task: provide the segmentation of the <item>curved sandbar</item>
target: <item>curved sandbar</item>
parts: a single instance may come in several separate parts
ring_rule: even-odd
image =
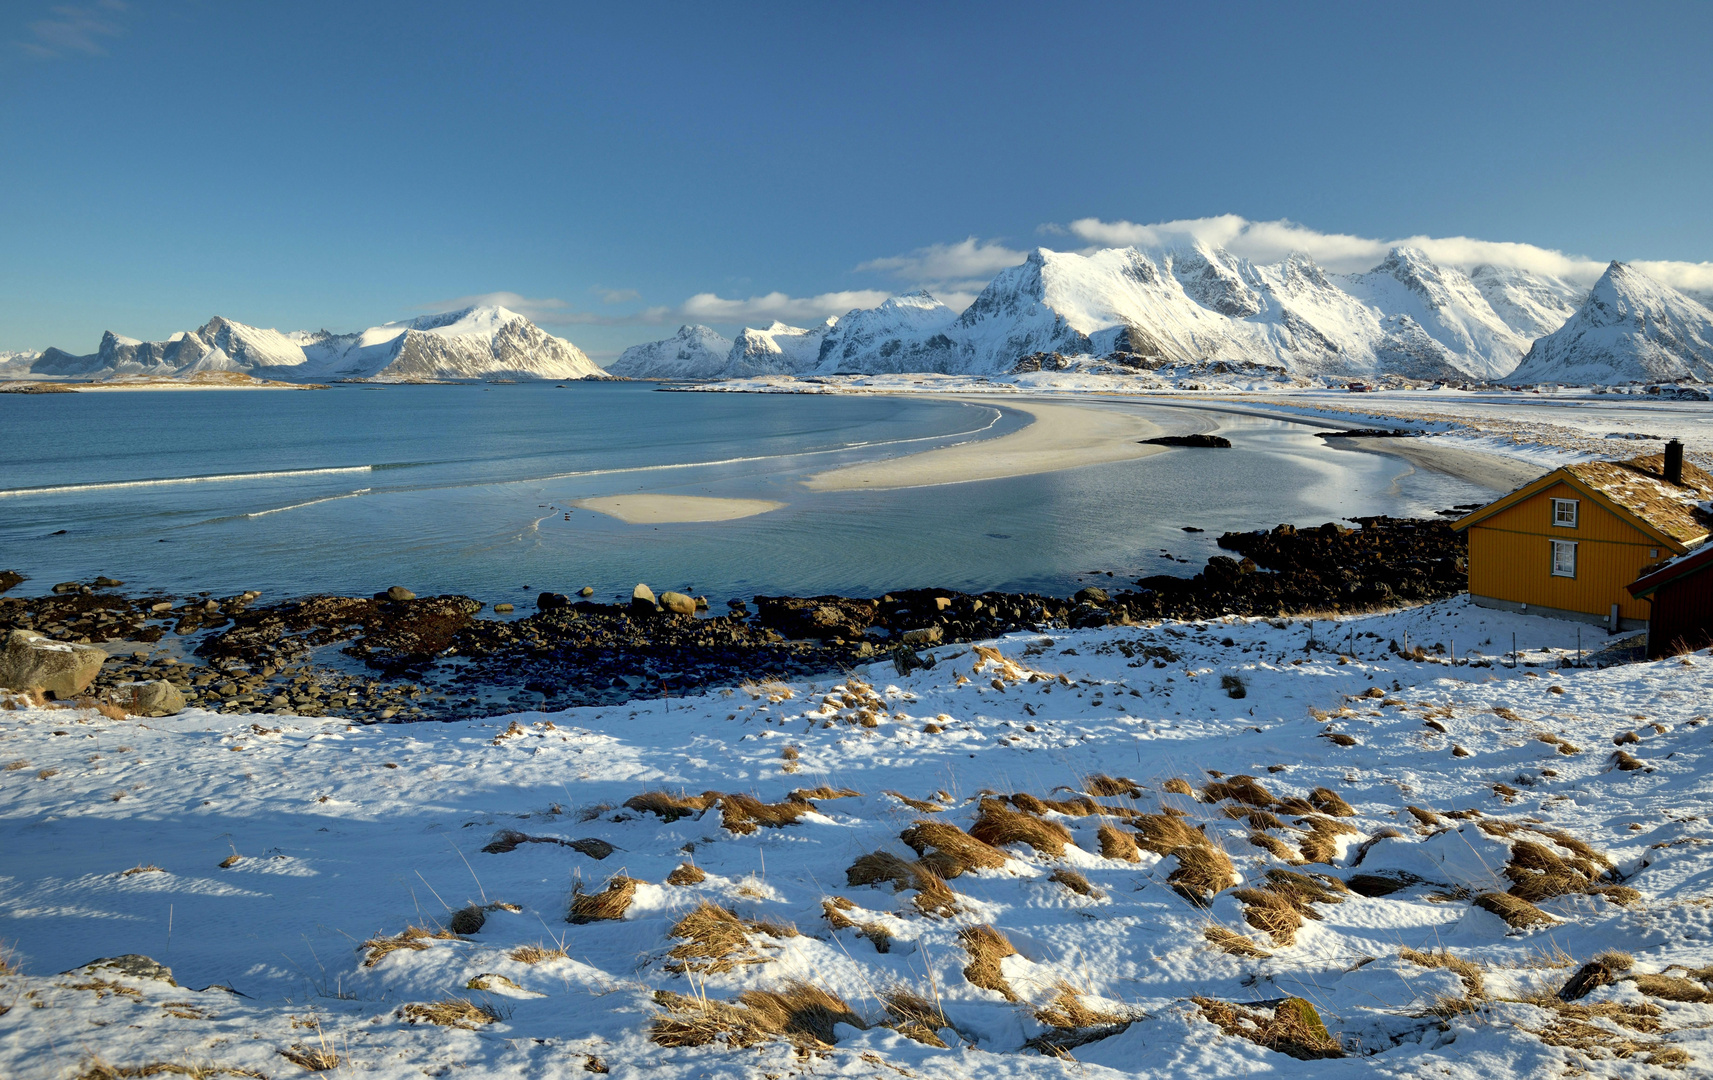
[[[786,503],[766,500],[636,493],[627,495],[596,497],[577,500],[573,505],[607,515],[631,524],[687,523],[724,521],[753,516],[782,508]]]
[[[1165,447],[1142,445],[1138,441],[1161,434],[1160,427],[1132,414],[1086,405],[959,397],[963,400],[1002,404],[1030,415],[1034,420],[1021,430],[996,438],[964,443],[891,459],[846,466],[810,475],[802,483],[813,491],[874,490],[938,485],[1052,472],[1087,465],[1136,459],[1167,451]]]

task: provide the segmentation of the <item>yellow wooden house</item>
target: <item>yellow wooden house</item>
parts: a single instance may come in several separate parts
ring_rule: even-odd
[[[1467,532],[1469,589],[1472,600],[1479,605],[1598,623],[1613,631],[1646,627],[1649,602],[1634,596],[1625,588],[1649,568],[1706,543],[1713,518],[1702,507],[1713,500],[1713,476],[1682,461],[1682,445],[1673,440],[1666,453],[1620,461],[1588,462],[1564,466],[1458,520],[1452,528]]]

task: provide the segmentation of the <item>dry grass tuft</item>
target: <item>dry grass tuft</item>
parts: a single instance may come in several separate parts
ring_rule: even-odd
[[[1172,778],[1165,781],[1162,785],[1162,791],[1168,793],[1194,796],[1194,790],[1188,782],[1181,778]]]
[[[1084,792],[1091,796],[1102,797],[1116,797],[1139,798],[1142,793],[1139,785],[1129,778],[1115,777],[1097,773],[1086,778],[1083,785]]]
[[[676,923],[669,934],[681,942],[668,953],[667,969],[676,972],[723,973],[742,966],[769,962],[774,958],[763,953],[751,940],[751,935],[759,934],[776,940],[798,936],[798,931],[789,925],[741,918],[726,908],[705,901]]]
[[[938,1048],[946,1048],[947,1044],[938,1035],[939,1030],[952,1026],[938,1005],[908,990],[900,988],[883,995],[883,1003],[891,1020],[888,1026],[916,1042]]]
[[[911,809],[921,813],[936,813],[943,812],[947,807],[938,803],[911,798],[895,791],[888,790],[881,792],[896,799]]]
[[[277,1051],[281,1056],[307,1071],[318,1072],[335,1069],[341,1064],[341,1060],[332,1048],[325,1046],[312,1047],[294,1043],[291,1047]]]
[[[668,823],[674,822],[682,818],[702,814],[720,795],[716,792],[707,792],[699,796],[674,795],[665,791],[647,791],[628,799],[623,805],[627,808],[641,812],[656,814]]]
[[[531,945],[524,945],[511,950],[507,955],[516,962],[532,965],[567,958],[566,950],[557,946]]]
[[[1475,897],[1474,905],[1497,915],[1513,928],[1525,928],[1537,925],[1552,925],[1556,921],[1533,904],[1516,896],[1497,892],[1484,892]]]
[[[1403,808],[1421,824],[1425,826],[1438,826],[1442,820],[1440,815],[1429,810],[1411,805]]]
[[[1249,836],[1248,840],[1251,845],[1264,849],[1277,858],[1291,865],[1302,865],[1304,860],[1298,852],[1280,839],[1264,833],[1254,833]]]
[[[1278,804],[1279,800],[1252,776],[1238,775],[1222,781],[1211,782],[1203,788],[1203,798],[1210,803],[1227,799],[1253,807],[1269,808]]]
[[[1048,813],[1059,813],[1075,817],[1086,817],[1115,812],[1112,808],[1103,807],[1085,796],[1064,800],[1043,799],[1027,794],[1016,794],[1009,797],[1009,801],[1018,809],[1026,813],[1037,815],[1044,815]]]
[[[872,885],[890,881],[895,892],[911,889],[918,891],[912,902],[921,914],[949,916],[956,911],[955,893],[946,885],[943,874],[933,867],[950,864],[949,869],[958,870],[951,858],[937,851],[914,864],[883,850],[859,857],[847,871],[847,885]]]
[[[996,848],[1009,843],[1023,843],[1041,853],[1056,857],[1063,855],[1067,845],[1072,843],[1072,834],[1064,826],[1012,809],[996,799],[983,799],[980,805],[981,813],[967,835]]]
[[[1266,958],[1272,955],[1255,944],[1250,938],[1218,925],[1211,925],[1204,929],[1204,938],[1222,951],[1232,955],[1249,958]]]
[[[1236,884],[1235,869],[1226,853],[1203,838],[1199,844],[1187,844],[1172,851],[1178,862],[1178,867],[1168,876],[1167,881],[1178,894],[1193,904],[1204,907],[1210,904],[1217,893]]]
[[[919,857],[926,857],[931,849],[936,857],[930,865],[934,873],[948,880],[974,869],[996,869],[1004,866],[1008,858],[1004,852],[949,823],[923,820],[916,822],[901,834],[902,841],[916,851]]]
[[[733,834],[744,835],[756,832],[759,827],[780,828],[794,823],[805,814],[815,810],[811,803],[791,800],[773,804],[765,803],[752,796],[740,794],[717,795],[717,800],[722,816],[722,825]]]
[[[1244,1038],[1261,1046],[1301,1060],[1343,1057],[1342,1048],[1327,1030],[1313,1006],[1302,998],[1288,997],[1274,1006],[1271,1014],[1208,998],[1197,996],[1190,1000],[1200,1008],[1203,1016],[1229,1036]]]
[[[1101,857],[1135,863],[1140,861],[1140,851],[1134,836],[1110,824],[1102,823],[1097,831]]]
[[[1355,817],[1355,810],[1335,792],[1325,787],[1315,787],[1310,794],[1307,801],[1319,812],[1337,817]]]
[[[1401,959],[1425,968],[1450,970],[1458,975],[1464,983],[1467,999],[1478,1000],[1486,996],[1482,968],[1473,962],[1456,956],[1443,948],[1437,951],[1420,951],[1406,947],[1400,949],[1398,954]]]
[[[1288,896],[1267,888],[1246,888],[1233,891],[1233,896],[1244,905],[1244,920],[1251,926],[1268,934],[1275,945],[1289,945],[1293,943],[1296,932],[1304,924],[1303,914]]]
[[[1095,1010],[1082,1003],[1081,996],[1067,983],[1061,980],[1055,984],[1055,996],[1047,1005],[1035,1011],[1036,1019],[1051,1027],[1063,1029],[1084,1029],[1129,1023],[1129,1017]]]
[[[1063,885],[1074,893],[1096,900],[1104,898],[1105,893],[1094,887],[1082,873],[1068,868],[1059,868],[1050,876],[1049,880]]]
[[[395,951],[421,951],[427,949],[431,940],[462,940],[455,934],[445,929],[433,930],[418,926],[411,926],[397,935],[373,938],[364,942],[362,947],[366,952],[362,967],[373,967],[386,955]]]
[[[676,867],[665,879],[667,884],[675,886],[687,886],[701,883],[707,878],[706,873],[692,863],[686,862]]]
[[[843,913],[855,907],[853,903],[844,898],[836,897],[822,902],[823,913],[830,927],[835,930],[848,928],[856,930],[873,944],[878,953],[889,953],[893,938],[890,930],[880,923],[859,923]]]
[[[1005,936],[991,925],[979,925],[966,928],[958,933],[958,940],[969,955],[970,960],[963,970],[964,977],[973,985],[999,993],[1010,1003],[1019,1000],[1002,974],[1001,962],[1005,957],[1016,955],[1016,950]]]
[[[408,1003],[401,1006],[395,1014],[409,1023],[427,1023],[470,1030],[499,1021],[502,1017],[491,1005],[475,1003],[467,999],[453,998],[431,1003]]]
[[[1692,980],[1667,974],[1643,974],[1633,976],[1631,980],[1640,992],[1649,996],[1675,1002],[1706,1003],[1713,1002],[1713,994],[1700,984]]]
[[[129,1080],[135,1078],[175,1075],[189,1077],[193,1080],[210,1080],[215,1077],[232,1076],[267,1080],[263,1073],[235,1067],[159,1061],[141,1065],[121,1066],[111,1065],[95,1054],[84,1060],[75,1080]]]
[[[1207,843],[1205,835],[1179,817],[1168,814],[1139,814],[1130,821],[1136,829],[1135,841],[1141,848],[1163,856],[1171,854],[1181,846]]]
[[[6,763],[3,767],[3,771],[11,772],[28,768],[30,764],[28,760],[24,759],[17,759]]]
[[[720,1041],[733,1048],[747,1048],[775,1038],[785,1038],[803,1051],[830,1049],[835,1040],[835,1025],[842,1023],[861,1029],[867,1027],[842,999],[805,982],[792,982],[780,991],[747,991],[739,996],[737,1005],[700,997],[693,997],[657,990],[654,1001],[668,1009],[651,1024],[650,1040],[667,1047],[703,1046]]]
[[[602,892],[584,893],[580,883],[576,886],[567,917],[568,922],[580,924],[603,920],[621,920],[633,901],[637,887],[644,882],[621,874],[610,878]]]
[[[800,803],[815,800],[831,800],[852,797],[861,797],[861,793],[849,788],[833,788],[824,784],[814,788],[795,789],[787,795],[787,802],[793,802]]]
[[[1341,835],[1355,835],[1359,833],[1354,827],[1330,817],[1316,816],[1297,822],[1307,825],[1307,833],[1299,838],[1297,842],[1303,858],[1306,862],[1331,864],[1337,859],[1338,851],[1337,837]]]
[[[131,868],[121,872],[119,876],[123,878],[146,873],[162,873],[166,872],[163,868],[153,864],[140,864]]]

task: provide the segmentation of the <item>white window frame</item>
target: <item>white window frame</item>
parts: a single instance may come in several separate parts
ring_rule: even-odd
[[[1576,579],[1577,555],[1578,543],[1574,541],[1551,540],[1551,576]],[[1568,552],[1568,569],[1562,568],[1564,563],[1560,556]]]
[[[1579,500],[1555,498],[1552,501],[1552,524],[1556,527],[1577,528],[1579,516]],[[1564,520],[1561,516],[1564,508],[1568,508],[1568,520]]]

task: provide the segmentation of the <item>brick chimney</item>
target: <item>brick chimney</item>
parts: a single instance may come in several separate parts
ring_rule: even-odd
[[[1665,444],[1663,474],[1666,481],[1678,486],[1682,486],[1683,464],[1683,445],[1678,439],[1672,439]]]

